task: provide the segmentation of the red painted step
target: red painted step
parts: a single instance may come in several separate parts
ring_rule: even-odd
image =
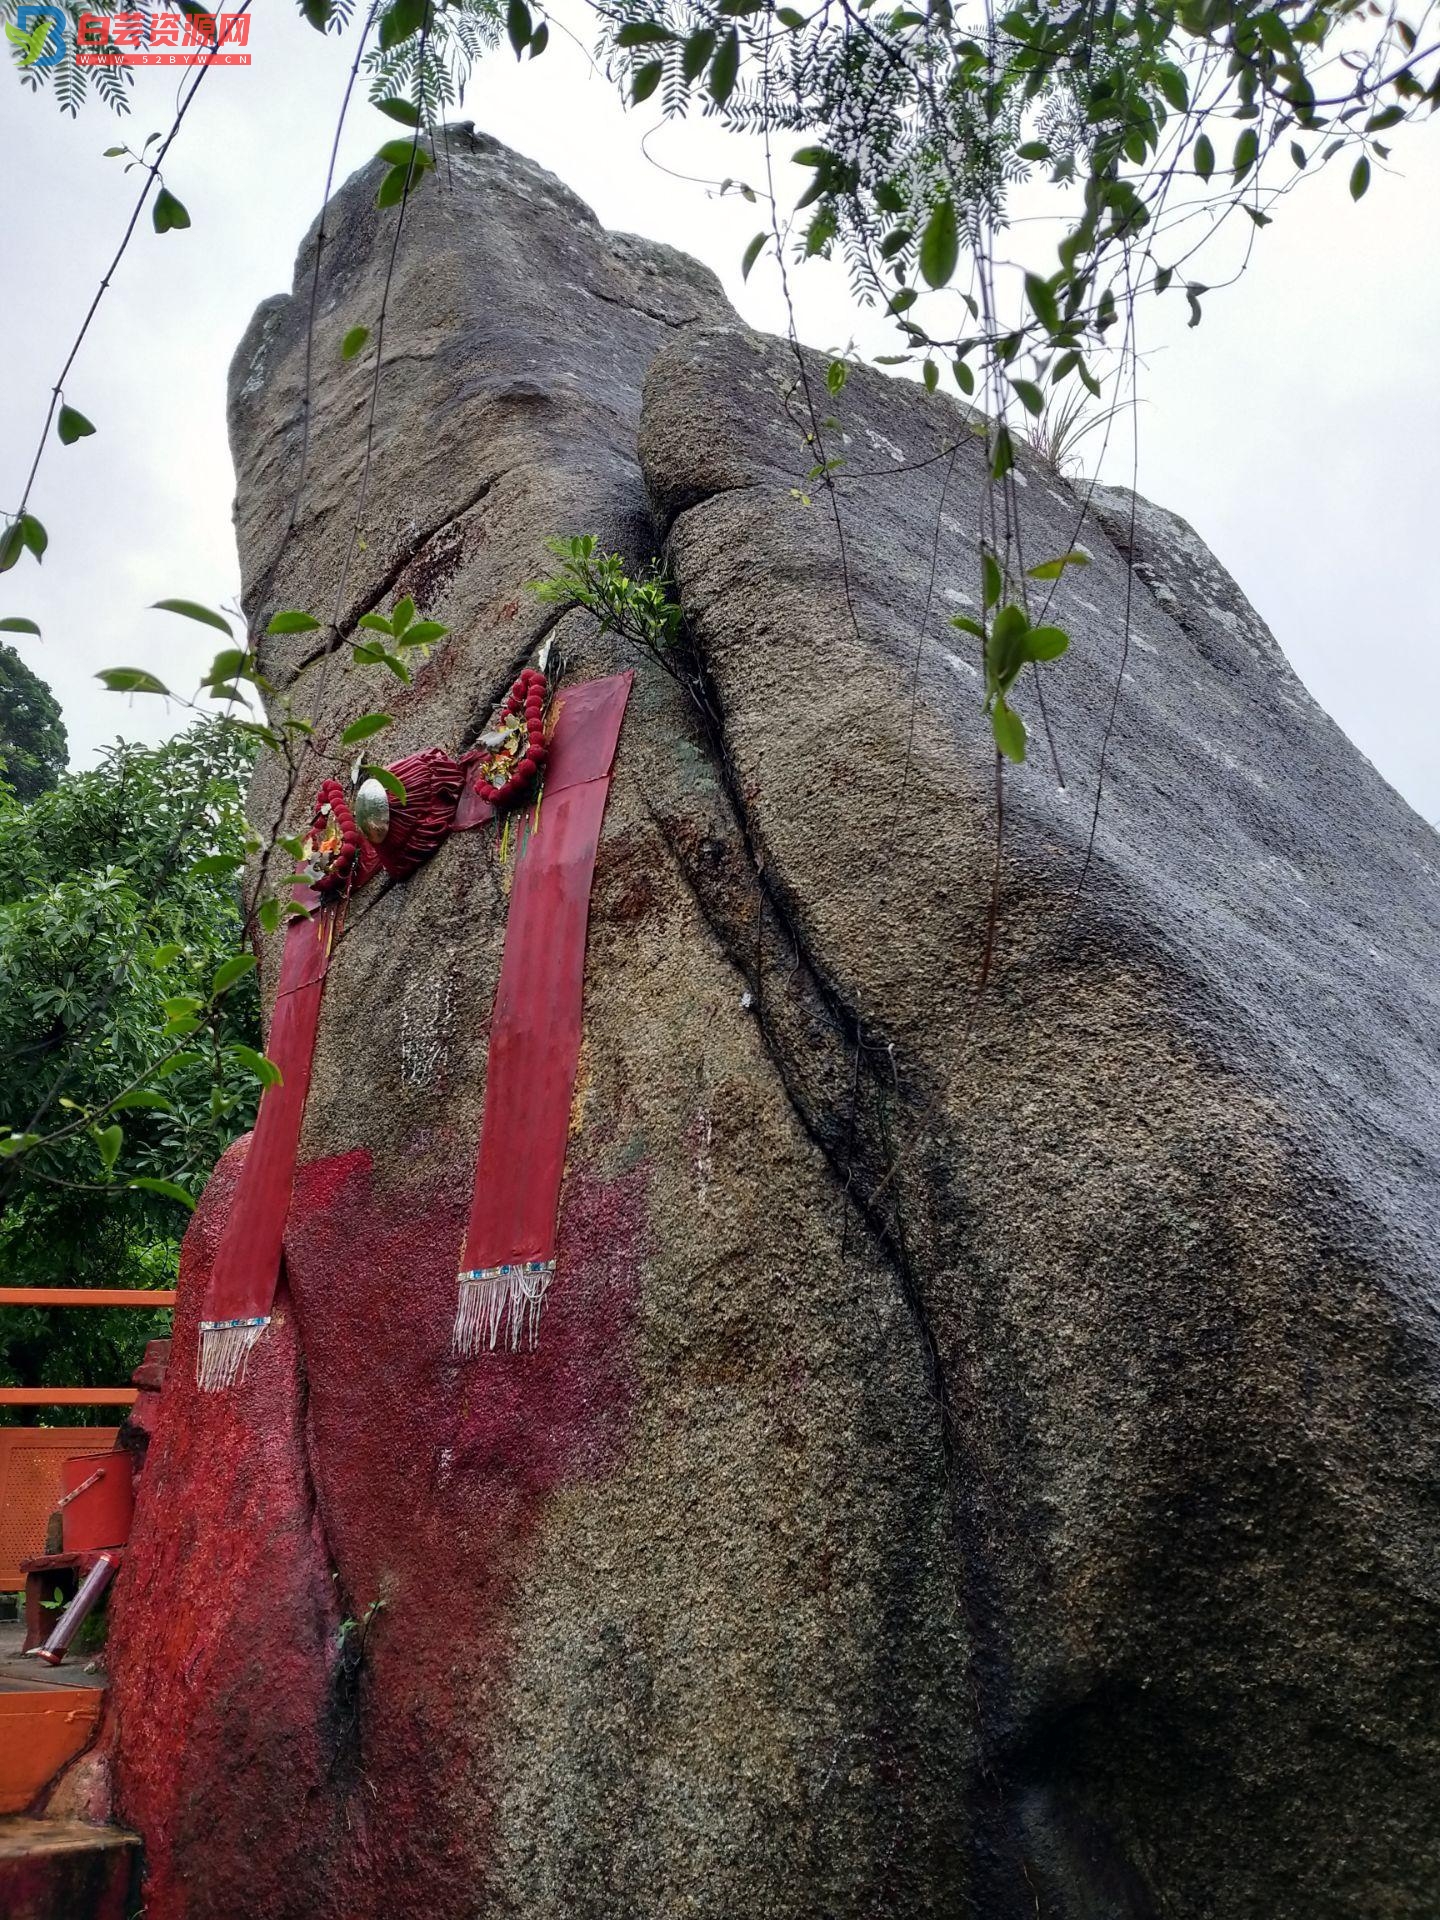
[[[12,1817],[0,1819],[0,1914],[7,1920],[128,1920],[136,1905],[132,1898],[138,1874],[138,1837],[119,1828],[90,1826],[78,1822]]]

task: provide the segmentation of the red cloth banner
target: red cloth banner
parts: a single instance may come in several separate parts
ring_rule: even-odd
[[[268,1056],[281,1073],[281,1080],[265,1088],[226,1229],[207,1284],[200,1334],[198,1381],[203,1390],[224,1388],[242,1376],[249,1351],[269,1321],[276,1289],[325,979],[333,943],[337,908],[321,906],[318,894],[300,888],[296,901],[312,909],[311,918],[294,921],[287,930],[277,994],[268,1041]]]
[[[596,854],[618,738],[633,675],[625,673],[560,691],[537,830],[530,834],[516,869],[490,1036],[485,1102],[472,1206],[462,1257],[455,1343],[460,1353],[535,1345],[546,1292],[554,1272],[556,1227],[582,1030],[583,981],[590,895]]]

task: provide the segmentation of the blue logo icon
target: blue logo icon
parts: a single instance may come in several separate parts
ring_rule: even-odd
[[[22,56],[22,64],[28,67],[43,68],[58,65],[63,56],[66,17],[60,6],[25,4],[17,9],[16,27],[10,36],[28,48]]]

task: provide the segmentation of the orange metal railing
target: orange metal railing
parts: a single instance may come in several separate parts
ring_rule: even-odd
[[[0,1591],[21,1584],[20,1561],[43,1551],[47,1518],[59,1496],[61,1461],[71,1453],[113,1446],[116,1430],[97,1428],[0,1428]],[[170,1308],[176,1295],[170,1290],[0,1287],[0,1307],[40,1306],[45,1307]],[[130,1406],[139,1397],[136,1388],[45,1387],[0,1387],[0,1406]]]
[[[173,1308],[176,1296],[173,1290],[0,1287],[0,1308],[8,1306]],[[56,1405],[74,1406],[107,1405],[123,1406],[133,1404],[137,1397],[135,1388],[21,1387],[0,1387],[0,1405],[23,1406]]]

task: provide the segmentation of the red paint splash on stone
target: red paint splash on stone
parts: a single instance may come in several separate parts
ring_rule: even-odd
[[[630,1438],[637,1387],[632,1334],[640,1277],[644,1168],[602,1184],[581,1167],[566,1176],[555,1280],[536,1353],[455,1360],[450,1351],[466,1178],[441,1195],[375,1189],[366,1153],[315,1162],[298,1175],[276,1320],[253,1353],[245,1382],[230,1394],[200,1395],[193,1384],[199,1298],[234,1186],[241,1146],[221,1161],[186,1239],[174,1351],[113,1626],[112,1703],[106,1738],[114,1748],[118,1817],[140,1830],[147,1852],[146,1920],[266,1920],[476,1912],[484,1885],[491,1754],[502,1751],[516,1581],[531,1559],[555,1491],[611,1472]]]

